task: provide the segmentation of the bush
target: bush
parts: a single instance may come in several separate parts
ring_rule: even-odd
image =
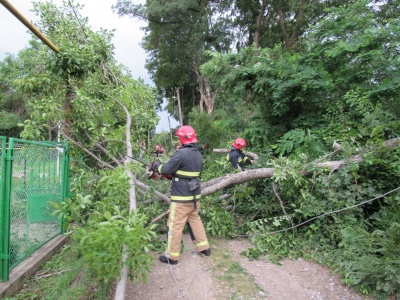
[[[392,205],[383,207],[378,213],[374,214],[371,218],[370,230],[360,227],[350,227],[342,230],[342,240],[337,251],[339,259],[338,264],[342,271],[343,279],[346,284],[356,285],[361,292],[375,294],[380,298],[386,295],[400,294],[400,207],[400,197],[393,196],[385,202]]]

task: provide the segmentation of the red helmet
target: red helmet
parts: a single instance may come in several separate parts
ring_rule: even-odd
[[[177,130],[175,134],[179,139],[182,144],[196,143],[198,142],[195,131],[191,126],[182,126]]]
[[[247,146],[246,141],[242,138],[238,138],[233,142],[232,146],[233,146],[238,149],[240,150],[243,147]]]
[[[164,152],[164,149],[160,144],[156,144],[158,145],[155,145],[155,150],[161,152],[161,153]]]

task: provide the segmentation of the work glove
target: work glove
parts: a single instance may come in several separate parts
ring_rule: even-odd
[[[159,173],[158,171],[158,167],[162,164],[159,162],[153,162],[151,166],[151,170],[155,172]]]
[[[168,175],[164,174],[160,177],[163,179],[168,180],[172,180],[173,179],[172,175]]]

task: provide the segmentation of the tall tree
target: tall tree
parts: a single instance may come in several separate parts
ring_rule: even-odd
[[[280,130],[274,130],[283,134],[289,130],[300,127],[310,128],[328,120],[322,118],[327,112],[340,124],[345,116],[351,120],[350,125],[363,124],[360,129],[379,124],[377,116],[381,116],[387,120],[393,120],[390,111],[397,115],[399,104],[398,92],[399,82],[397,74],[399,67],[398,53],[399,35],[399,19],[382,17],[382,11],[386,11],[386,4],[382,2],[378,7],[372,6],[370,1],[359,1],[325,11],[328,15],[315,26],[308,28],[308,34],[302,42],[306,45],[307,53],[294,53],[278,47],[259,50],[252,48],[243,49],[237,54],[222,55],[215,53],[213,60],[203,66],[203,72],[214,78],[225,74],[222,80],[224,90],[231,92],[232,98],[242,96],[258,106],[267,124],[280,126]],[[381,105],[389,112],[388,116],[380,110]],[[366,117],[373,117],[376,123],[368,122]]]
[[[24,76],[19,77],[16,82],[21,87],[28,99],[28,110],[30,117],[25,123],[23,134],[24,138],[53,140],[59,135],[70,140],[74,147],[92,158],[92,163],[102,167],[116,165],[125,158],[119,156],[126,148],[124,127],[126,122],[125,113],[121,107],[121,102],[128,109],[133,120],[131,126],[133,141],[145,140],[148,134],[154,131],[157,120],[155,109],[155,97],[153,88],[147,86],[141,81],[134,80],[124,68],[116,65],[113,55],[114,46],[110,43],[113,33],[105,30],[94,32],[88,24],[88,19],[81,16],[79,12],[81,7],[70,1],[59,8],[51,2],[39,1],[34,3],[34,7],[40,18],[36,26],[60,48],[59,53],[53,53],[35,38],[31,42],[31,46],[20,53],[20,57],[24,66]],[[134,151],[138,149],[138,144],[134,142]]]
[[[214,1],[208,0],[198,1],[177,0],[171,1],[151,0],[143,4],[136,4],[132,1],[118,1],[114,7],[118,14],[141,18],[147,21],[148,25],[144,28],[146,35],[142,45],[149,54],[149,58],[146,65],[159,91],[175,104],[167,106],[171,109],[178,107],[173,97],[176,87],[183,88],[186,92],[182,100],[183,108],[186,119],[188,111],[193,108],[193,104],[199,105],[201,111],[207,111],[208,115],[213,112],[220,87],[219,83],[210,79],[207,75],[202,73],[200,66],[210,58],[204,54],[208,51],[216,51],[220,53],[226,53],[235,49],[239,51],[241,48],[253,45],[257,48],[273,47],[277,44],[282,44],[284,48],[291,49],[310,24],[316,24],[325,14],[324,9],[345,2],[344,0],[315,1],[303,0],[281,0],[277,1],[267,0],[253,1],[247,0]]]
[[[201,110],[205,110],[211,115],[214,106],[215,94],[219,91],[212,84],[207,77],[202,75],[199,66],[206,61],[205,51],[212,49],[220,51],[226,51],[230,49],[231,35],[228,25],[221,21],[222,13],[216,3],[212,1],[177,0],[168,2],[156,0],[157,1],[147,1],[145,5],[136,5],[131,1],[119,1],[114,7],[120,15],[128,15],[143,18],[148,21],[148,25],[145,29],[146,35],[142,45],[149,54],[149,59],[146,65],[155,83],[164,96],[172,98],[176,87],[183,87],[187,97],[183,99],[184,107],[193,108],[193,99],[195,104],[199,104]]]
[[[24,76],[24,72],[22,62],[17,56],[10,55],[5,58],[3,62],[0,62],[0,72],[2,76],[0,78],[0,135],[11,137],[18,137],[22,129],[17,125],[22,122],[27,118],[26,109],[26,104],[23,95],[15,83],[15,79]]]

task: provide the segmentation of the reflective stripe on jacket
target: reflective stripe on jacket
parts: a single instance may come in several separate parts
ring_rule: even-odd
[[[230,151],[227,155],[227,160],[230,161],[230,162],[233,167],[238,169],[242,171],[244,167],[245,164],[250,163],[251,158],[247,156],[245,156],[242,152],[235,148],[236,147],[231,146]]]
[[[173,177],[171,189],[171,201],[176,202],[192,202],[194,199],[199,200],[201,197],[201,191],[200,186],[193,191],[189,190],[189,181],[190,179],[199,177],[202,169],[202,156],[195,144],[185,144],[178,150],[174,154],[167,163],[159,165],[158,169],[160,174],[172,175]]]

